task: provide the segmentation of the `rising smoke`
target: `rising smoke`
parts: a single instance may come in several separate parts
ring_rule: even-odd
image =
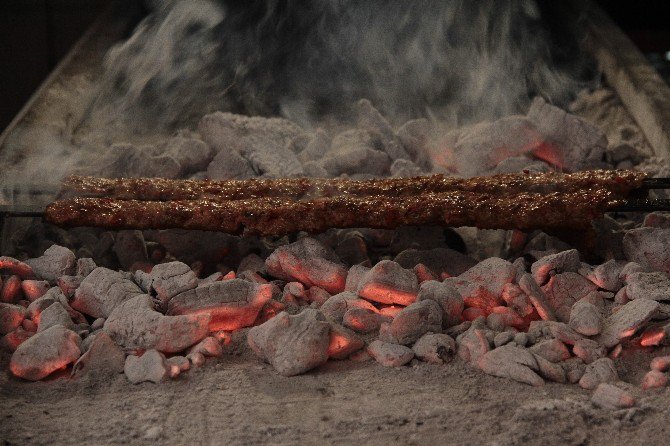
[[[408,118],[426,116],[455,125],[496,118],[524,110],[530,98],[539,94],[554,103],[565,104],[581,85],[574,75],[584,64],[556,65],[556,49],[544,26],[538,5],[532,0],[411,0],[331,1],[262,0],[245,2],[201,0],[156,1],[152,14],[139,25],[131,37],[108,53],[105,75],[89,118],[99,127],[154,133],[191,124],[206,113],[219,109],[254,115],[283,115],[307,125],[331,115],[346,119],[350,104],[361,98],[369,98],[381,111],[398,123]]]

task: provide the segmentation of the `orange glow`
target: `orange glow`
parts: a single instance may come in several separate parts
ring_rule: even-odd
[[[223,281],[235,279],[236,278],[236,274],[234,270],[232,270],[230,271],[219,279],[219,280]]]
[[[383,316],[385,316],[393,318],[404,308],[403,306],[389,305],[387,306],[383,306],[379,308],[379,313]]]
[[[349,336],[344,332],[334,329],[330,333],[330,341],[328,349],[328,356],[332,358],[343,359],[364,347],[365,343],[360,338]]]
[[[18,301],[21,297],[21,279],[17,275],[13,275],[5,280],[4,285],[0,294],[0,301],[7,303],[14,303]]]
[[[49,284],[42,281],[32,280],[24,280],[21,284],[21,289],[25,297],[32,302],[36,300],[47,292],[50,287]]]
[[[15,351],[18,346],[25,341],[31,337],[35,333],[27,331],[20,327],[15,330],[7,334],[1,338],[1,343],[3,347],[7,348],[11,352]]]
[[[517,313],[511,308],[503,306],[497,306],[492,309],[492,313],[500,314],[503,318],[505,325],[519,329],[525,329],[527,326],[527,322]]]
[[[492,312],[493,308],[499,306],[503,301],[484,287],[480,286],[464,298],[464,303],[469,307],[475,307],[484,310],[485,314]]]
[[[428,267],[423,264],[419,263],[413,269],[418,279],[419,283],[426,281],[433,280],[437,280],[437,278],[434,274]]]
[[[543,142],[538,143],[536,147],[531,149],[530,152],[533,156],[537,158],[563,170],[565,164],[562,156],[558,149],[555,145],[548,142],[543,141]]]
[[[227,331],[221,330],[213,333],[212,336],[213,336],[223,345],[229,345],[232,341],[232,333]]]
[[[218,325],[218,330],[236,330],[236,329],[251,325],[259,325],[271,319],[278,314],[286,309],[286,307],[283,303],[273,300],[269,300],[261,309],[258,314],[256,321],[251,324],[245,325],[239,325],[234,322],[240,322],[231,320],[227,325],[222,324]],[[210,331],[212,326],[210,322]],[[248,321],[248,319],[244,322]]]
[[[32,269],[29,265],[16,259],[9,257],[2,256],[0,259],[0,270],[6,270],[11,274],[23,279],[30,278],[34,276]]]
[[[654,327],[648,329],[643,333],[641,337],[640,344],[645,347],[652,346],[656,346],[660,345],[665,338],[665,332],[663,327]]]
[[[400,290],[399,290],[382,283],[368,283],[358,292],[359,296],[365,299],[385,304],[398,304],[406,306],[416,301],[417,294]]]

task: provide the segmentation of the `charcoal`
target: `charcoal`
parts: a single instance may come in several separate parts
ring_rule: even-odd
[[[568,345],[573,345],[579,340],[583,339],[583,336],[579,334],[566,324],[558,321],[531,321],[527,334],[532,343],[538,342],[542,339],[556,339]]]
[[[668,382],[668,377],[662,372],[656,370],[652,370],[647,372],[643,378],[641,383],[641,387],[646,390],[651,389],[659,388],[663,388],[667,386]]]
[[[521,347],[525,347],[529,342],[528,336],[527,334],[523,332],[519,332],[514,335],[514,339],[513,339],[516,344]]]
[[[106,319],[104,318],[96,318],[91,325],[91,329],[95,331],[96,330],[102,329],[104,325]]]
[[[399,139],[395,135],[388,121],[374,107],[368,99],[361,99],[355,106],[358,117],[357,123],[359,128],[368,130],[378,138],[385,152],[394,160],[403,159],[407,160],[410,158]]]
[[[644,227],[631,230],[626,233],[623,239],[623,249],[627,259],[630,261],[635,262],[654,271],[658,271],[670,273],[670,252],[667,248],[670,244],[670,229],[665,229]]]
[[[587,277],[600,288],[613,292],[617,292],[623,285],[623,280],[621,276],[622,271],[625,265],[625,262],[614,260],[610,260],[596,267]]]
[[[670,356],[659,356],[661,357],[656,357],[652,359],[650,366],[651,369],[663,372],[669,370],[670,368]]]
[[[392,177],[399,178],[411,178],[423,175],[424,173],[421,167],[418,166],[411,161],[404,159],[396,159],[390,167],[390,173]]]
[[[191,365],[189,360],[184,356],[171,356],[173,357],[167,358],[167,362],[170,367],[174,366],[178,367],[180,372],[183,372],[189,370]]]
[[[332,296],[328,292],[319,287],[313,286],[307,290],[306,295],[307,301],[319,307],[328,300]]]
[[[658,272],[653,272],[649,273],[643,272],[628,274],[626,289],[626,295],[629,300],[644,299],[649,299],[659,301],[666,301],[670,300],[670,278],[666,273]]]
[[[637,299],[626,304],[617,311],[604,320],[602,332],[596,339],[597,342],[608,348],[613,347],[622,340],[632,337],[645,323],[649,321],[659,307],[659,303],[655,301],[647,299]]]
[[[223,352],[222,346],[217,338],[209,336],[202,340],[197,344],[188,349],[188,353],[191,354],[196,353],[200,353],[207,357],[218,357],[222,356]]]
[[[408,269],[412,268],[418,264],[423,264],[439,275],[446,273],[449,277],[458,276],[464,273],[478,263],[475,260],[468,256],[448,248],[436,248],[424,250],[410,249],[402,251],[393,259],[404,268]]]
[[[506,344],[505,346],[499,347],[484,354],[478,359],[477,366],[485,373],[491,375],[510,379],[535,386],[540,386],[544,384],[544,380],[536,373],[539,369],[537,360],[533,354],[526,350]]]
[[[21,288],[23,296],[28,300],[32,302],[45,294],[51,287],[48,281],[42,280],[32,280],[28,279],[21,282]]]
[[[322,128],[317,128],[311,136],[305,148],[298,154],[298,158],[304,163],[311,161],[316,161],[322,158],[326,152],[330,149],[331,141],[329,136]]]
[[[437,332],[441,331],[442,325],[442,309],[438,303],[432,300],[429,299],[413,303],[399,312],[390,324],[390,333],[400,344],[405,345],[413,344],[422,336],[428,332]]]
[[[371,269],[362,265],[353,265],[348,271],[346,280],[345,285],[345,291],[350,292],[357,292],[360,283],[363,278]]]
[[[62,368],[76,361],[81,355],[80,347],[81,341],[78,335],[62,326],[56,325],[27,339],[18,346],[11,357],[9,367],[11,371],[15,376],[31,381],[35,381],[45,378],[53,372]]]
[[[268,273],[277,278],[288,281],[299,281],[308,286],[319,286],[333,295],[344,290],[347,271],[333,250],[313,238],[305,237],[294,243],[277,248],[266,260],[266,266]]]
[[[34,333],[38,332],[37,331],[38,326],[35,322],[27,318],[22,321],[21,326],[24,330]]]
[[[207,314],[210,318],[209,326],[210,331],[225,330],[233,330],[252,325],[258,316],[261,309],[273,296],[273,287],[269,284],[258,284],[238,279],[219,281],[178,294],[169,301],[166,314],[171,315],[190,315]]]
[[[548,283],[542,287],[549,304],[554,311],[556,315],[557,320],[568,323],[571,309],[575,302],[579,300],[591,292],[596,290],[597,286],[590,281],[579,274],[574,272],[565,272],[551,277]]]
[[[345,313],[350,309],[359,309],[368,311],[377,312],[376,308],[369,302],[360,298],[356,294],[349,292],[343,292],[330,297],[319,309],[328,320],[339,324],[342,323]]]
[[[302,129],[291,121],[281,118],[250,117],[246,116],[220,112],[217,112],[203,116],[198,125],[198,133],[203,137],[201,138],[218,152],[226,150],[242,151],[247,146],[252,146],[261,142],[273,142],[278,147],[288,148],[292,140],[305,133]]]
[[[542,357],[547,360],[554,363],[564,361],[570,357],[570,353],[565,345],[559,339],[551,339],[542,341],[530,347],[529,351],[538,356]]]
[[[110,178],[133,177],[148,177],[179,178],[181,167],[176,159],[170,155],[161,153],[157,147],[150,145],[137,146],[126,143],[118,143],[109,146],[96,163],[85,170],[85,174]]]
[[[330,178],[334,176],[328,172],[319,162],[312,161],[308,161],[303,164],[303,169],[306,177],[319,178]]]
[[[350,175],[357,174],[369,174],[375,176],[382,176],[389,172],[391,164],[391,159],[387,153],[364,146],[354,146],[336,151],[331,149],[326,155],[318,164],[327,172],[329,176],[338,176],[344,174]]]
[[[491,313],[487,315],[487,325],[496,331],[503,331],[511,327],[518,329],[522,329],[526,327],[527,323],[522,317],[511,308],[504,306],[499,306],[491,308]],[[494,324],[496,328],[493,327]]]
[[[292,316],[287,313],[283,312],[261,325],[256,326],[249,330],[247,339],[250,346],[257,355],[272,365],[279,374],[286,376],[291,376],[303,373],[327,362],[330,342],[330,326],[318,311],[308,308],[299,314]]]
[[[532,102],[527,114],[528,119],[544,137],[545,140],[553,144],[558,152],[554,155],[558,158],[556,163],[569,171],[573,171],[603,167],[602,161],[607,145],[607,139],[603,132],[576,115],[570,114],[559,108],[548,103],[540,97],[536,97]]]
[[[328,354],[329,358],[338,359],[345,359],[351,355],[359,351],[365,347],[365,341],[354,332],[345,327],[335,323],[331,323],[330,336],[330,340],[328,350]]]
[[[578,383],[582,388],[591,390],[596,388],[600,383],[609,383],[618,381],[619,378],[613,361],[609,358],[602,358],[596,360],[590,364],[587,365],[584,374]]]
[[[624,266],[619,275],[625,284],[627,284],[630,276],[636,273],[641,273],[652,272],[648,267],[645,267],[635,262],[627,262]]]
[[[562,365],[566,372],[566,377],[568,382],[572,384],[577,384],[584,374],[586,366],[580,358],[574,357],[568,360],[563,362]]]
[[[399,367],[405,365],[414,358],[414,354],[413,350],[405,346],[392,343],[384,342],[380,340],[375,340],[366,348],[369,355],[382,365],[388,367]]]
[[[490,311],[493,307],[498,306],[503,303],[502,298],[502,294],[505,284],[510,283],[515,279],[516,271],[512,264],[502,259],[493,257],[485,260],[481,262],[456,278],[452,278],[445,280],[455,286],[463,298],[465,305],[472,307],[480,308],[486,311]]]
[[[485,330],[473,324],[463,333],[457,336],[456,341],[458,345],[458,354],[464,361],[476,364],[480,357],[490,350],[490,344],[487,338]]]
[[[512,309],[522,317],[530,316],[535,311],[535,307],[526,293],[517,285],[513,283],[509,283],[504,286],[502,296],[503,301],[507,304],[508,307]]]
[[[44,331],[53,326],[60,325],[68,329],[72,330],[76,329],[67,311],[60,302],[54,302],[41,312],[39,319],[38,333]]]
[[[585,364],[589,364],[593,362],[598,359],[605,357],[607,353],[606,349],[595,341],[588,339],[582,339],[574,343],[573,349],[573,353],[582,360]]]
[[[566,371],[561,364],[552,362],[546,359],[539,355],[535,354],[534,355],[538,365],[537,373],[542,377],[550,381],[560,383],[566,383],[568,379]]]
[[[427,333],[416,341],[412,348],[416,357],[422,361],[437,364],[445,364],[451,362],[456,354],[456,343],[453,338],[446,334],[438,333]]]
[[[418,279],[412,270],[403,269],[398,263],[388,260],[382,260],[374,266],[363,276],[358,285],[358,295],[368,300],[388,304],[395,304],[408,305],[415,301],[418,293]]]
[[[340,241],[335,248],[335,252],[344,263],[351,265],[358,264],[369,260],[368,257],[368,252],[366,243],[364,239],[360,234],[352,233],[347,233],[344,239]]]
[[[144,239],[142,232],[137,230],[123,230],[117,232],[114,244],[112,249],[116,255],[122,267],[126,270],[130,270],[135,264],[144,264],[148,262],[148,256]]]
[[[444,167],[455,168],[458,173],[464,176],[470,176],[479,175],[492,169],[501,161],[511,156],[516,156],[524,154],[531,148],[535,146],[542,138],[530,121],[522,116],[510,116],[491,122],[484,122],[459,129],[455,142],[451,145],[453,152],[452,159],[445,163]]]
[[[426,119],[416,119],[408,121],[400,127],[396,133],[397,137],[412,160],[417,163],[426,170],[430,170],[431,164],[427,154],[427,147],[430,134],[432,130],[431,123]]]
[[[493,343],[495,347],[499,347],[507,344],[514,341],[514,339],[515,333],[511,331],[504,331],[497,333],[494,338],[494,343]]]
[[[580,267],[579,253],[576,249],[572,249],[543,257],[531,265],[531,270],[533,277],[538,284],[542,285],[546,284],[551,276],[566,272],[577,272]]]
[[[60,296],[63,295],[61,290],[57,287],[53,287],[45,293],[45,295],[30,303],[31,304],[27,307],[27,311],[30,318],[38,324],[42,312],[51,305],[56,302],[60,302]]]
[[[203,354],[199,352],[195,352],[190,354],[189,355],[188,353],[187,358],[192,366],[195,367],[201,367],[199,366],[205,365],[204,364],[206,360],[205,356]]]
[[[612,384],[606,383],[601,383],[596,387],[591,399],[592,402],[598,406],[607,409],[614,409],[629,408],[635,406],[635,400],[632,395],[620,388]]]
[[[106,333],[100,332],[94,336],[93,340],[89,347],[74,365],[72,372],[73,376],[78,377],[101,378],[114,376],[124,371],[125,355],[123,351],[118,347]]]
[[[237,269],[237,273],[239,274],[245,271],[251,271],[262,274],[266,274],[267,273],[265,264],[265,260],[256,254],[252,253],[244,257],[241,261]]]
[[[0,271],[4,271],[12,275],[16,276],[20,279],[27,279],[35,277],[35,274],[32,268],[29,264],[7,256],[0,256]]]
[[[656,212],[652,212],[645,215],[643,226],[646,227],[651,227],[665,229],[670,229],[670,216],[665,213]]]
[[[4,280],[4,284],[0,293],[0,302],[9,303],[15,303],[19,301],[23,296],[21,287],[22,281],[18,275],[12,275]]]
[[[76,261],[74,253],[67,248],[57,245],[53,245],[47,249],[41,257],[25,261],[32,269],[35,275],[39,278],[53,282],[63,275],[72,275],[75,269]]]
[[[35,333],[31,331],[26,331],[23,327],[19,327],[14,330],[1,337],[0,338],[0,348],[1,348],[10,352],[14,352],[18,347],[20,345],[35,334]]]
[[[579,333],[585,336],[593,336],[597,335],[601,332],[603,320],[602,319],[601,313],[596,306],[582,299],[573,305],[570,313],[569,326]]]
[[[76,290],[81,284],[84,278],[83,276],[61,276],[57,281],[57,285],[66,297],[71,298],[73,297]]]
[[[149,349],[154,348],[165,353],[180,352],[203,339],[207,335],[210,318],[209,314],[193,314],[174,316],[166,316],[154,310],[151,298],[147,295],[138,295],[123,302],[114,309],[104,324],[104,331],[119,345],[128,349]]]
[[[149,275],[151,281],[150,292],[155,294],[158,300],[165,306],[175,296],[179,294],[195,288],[198,284],[197,277],[187,264],[177,261],[155,265]]]
[[[442,324],[443,328],[448,328],[459,324],[462,320],[462,313],[464,309],[463,299],[453,285],[445,282],[431,281],[427,281],[421,284],[417,298],[418,302],[425,300],[432,300],[438,303],[442,310]]]
[[[212,150],[207,144],[196,138],[179,135],[168,139],[159,146],[157,152],[163,156],[167,156],[175,160],[180,168],[177,176],[181,178],[190,173],[200,171],[206,168],[214,154]]]
[[[4,335],[18,328],[26,317],[28,312],[23,306],[6,303],[0,303],[0,335]]]
[[[351,329],[359,333],[367,333],[378,330],[381,322],[381,319],[378,313],[369,309],[355,308],[348,308],[344,314],[342,320],[342,324],[346,327]]]
[[[165,356],[157,350],[152,349],[147,351],[140,356],[130,355],[126,358],[124,366],[124,372],[127,378],[131,383],[136,384],[143,382],[149,382],[158,383],[168,377],[169,368]]]
[[[217,153],[207,167],[206,174],[207,178],[214,180],[245,179],[254,178],[256,174],[250,163],[237,152],[229,149],[224,149]]]
[[[138,286],[123,274],[103,267],[98,267],[83,280],[80,286],[75,293],[74,297],[70,304],[72,308],[85,314],[96,318],[101,317],[107,318],[116,307],[126,300],[142,293]]]

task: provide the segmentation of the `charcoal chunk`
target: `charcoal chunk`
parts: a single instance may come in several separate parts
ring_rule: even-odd
[[[446,334],[438,333],[426,333],[413,345],[412,349],[417,358],[423,361],[438,364],[445,364],[452,361],[456,353],[456,343],[453,338]]]
[[[531,269],[533,277],[538,284],[543,285],[548,281],[550,276],[566,272],[577,272],[581,265],[578,252],[576,249],[572,249],[543,257],[532,264]]]
[[[190,315],[207,314],[210,318],[209,327],[210,331],[227,330],[233,330],[252,325],[263,307],[273,296],[273,287],[269,284],[259,284],[239,279],[220,281],[186,291],[175,296],[169,301],[166,315]]]
[[[55,371],[75,362],[81,355],[80,347],[81,343],[80,336],[60,325],[56,325],[31,337],[20,344],[11,357],[9,367],[11,371],[15,376],[32,381],[43,379]]]
[[[670,278],[666,273],[660,272],[636,272],[628,275],[626,280],[627,284],[625,290],[627,298],[631,300],[642,299],[649,299],[659,301],[666,301],[670,300]]]
[[[358,285],[358,295],[368,300],[388,304],[395,304],[408,305],[415,301],[419,289],[418,280],[415,273],[411,270],[407,270],[401,267],[398,263],[388,260],[384,260],[379,262],[367,272],[361,279]]]
[[[157,383],[168,377],[169,368],[165,356],[157,350],[151,349],[140,356],[130,355],[125,359],[124,372],[126,376],[131,383],[136,384],[147,381]]]
[[[112,340],[106,333],[100,332],[95,335],[93,341],[87,351],[78,359],[73,368],[72,375],[76,377],[82,377],[86,376],[90,378],[99,377],[108,377],[124,372],[125,354]]]
[[[462,320],[462,313],[464,309],[464,303],[462,298],[454,286],[448,283],[429,280],[421,284],[419,292],[417,297],[417,301],[421,301],[429,299],[438,303],[442,309],[442,324],[445,329],[459,324]]]
[[[542,287],[550,305],[555,312],[557,320],[567,323],[569,321],[571,309],[574,303],[597,289],[597,286],[590,281],[579,274],[574,272],[565,272],[551,277],[548,283]]]
[[[317,286],[333,294],[343,292],[345,285],[347,270],[333,250],[313,238],[305,237],[291,244],[277,248],[266,260],[266,267],[269,274],[280,279],[288,281],[298,281],[309,287]]]
[[[26,264],[30,266],[37,277],[48,281],[55,282],[61,275],[72,275],[75,269],[76,261],[74,253],[70,250],[62,246],[54,245],[47,249],[40,258],[26,260]]]
[[[618,387],[612,384],[606,383],[601,383],[596,388],[591,398],[591,401],[598,406],[608,409],[612,409],[629,408],[635,405],[635,400],[629,393]]]
[[[121,230],[116,235],[113,250],[124,270],[130,270],[134,266],[148,263],[148,255],[143,235],[141,231],[135,230]]]
[[[70,306],[76,310],[95,318],[103,317],[107,318],[116,307],[126,300],[142,293],[140,288],[123,274],[103,267],[98,267],[85,278],[76,292]]]
[[[60,302],[55,302],[50,305],[40,314],[38,328],[38,333],[44,331],[53,326],[60,325],[70,330],[74,330],[75,326],[70,317],[67,311]]]
[[[286,376],[291,376],[303,373],[325,363],[328,359],[328,351],[330,343],[330,326],[316,310],[308,308],[299,314],[292,316],[285,312],[280,313],[276,316],[263,324],[253,327],[248,333],[247,339],[250,346],[258,356],[272,365],[279,374]]]
[[[410,269],[420,263],[425,265],[431,270],[439,275],[445,273],[449,276],[459,276],[478,263],[472,258],[449,248],[436,248],[427,250],[409,249],[403,251],[396,256],[394,261],[400,264],[403,268]]]
[[[174,296],[195,288],[198,284],[198,280],[196,275],[187,264],[177,261],[155,265],[149,274],[149,278],[151,282],[149,288],[151,292],[155,293],[158,300],[165,306]]]
[[[504,345],[488,352],[481,356],[477,362],[478,367],[485,373],[490,375],[512,379],[517,381],[535,386],[540,386],[544,384],[544,380],[536,373],[539,369],[537,360],[533,354],[526,350],[509,345]]]
[[[631,230],[626,233],[623,239],[623,249],[627,259],[630,261],[635,262],[654,271],[660,271],[670,274],[670,250],[666,247],[670,246],[670,229],[652,228],[644,227]]]
[[[203,339],[207,335],[210,318],[209,313],[172,316],[166,316],[154,310],[151,298],[147,295],[138,295],[123,302],[115,308],[105,322],[103,330],[119,345],[128,349],[149,349],[154,348],[162,352],[169,353],[180,352]]]
[[[368,346],[367,351],[377,362],[387,367],[399,367],[406,364],[414,358],[414,354],[413,350],[405,346],[392,343],[384,342],[380,340],[375,340]]]
[[[417,341],[420,337],[429,332],[439,332],[442,327],[442,309],[438,303],[432,300],[428,299],[412,304],[401,310],[395,317],[391,323],[390,328],[390,333],[399,344],[406,345],[412,344]]]
[[[0,335],[4,335],[13,331],[21,325],[28,313],[23,306],[6,303],[0,303]]]
[[[604,320],[602,332],[595,340],[602,345],[608,348],[613,347],[622,340],[632,337],[647,321],[649,321],[659,307],[659,303],[655,301],[647,299],[636,299],[626,304],[617,311]]]
[[[585,372],[578,384],[583,388],[588,389],[595,389],[600,383],[609,383],[618,381],[619,378],[613,361],[609,358],[601,358],[587,365]]]

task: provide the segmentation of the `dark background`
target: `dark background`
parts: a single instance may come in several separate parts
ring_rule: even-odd
[[[5,128],[30,96],[93,21],[107,7],[132,7],[142,0],[0,0],[0,131]],[[645,0],[641,1],[619,0],[599,0],[598,2],[633,40],[666,78],[670,79],[670,28],[670,14],[666,11],[668,0]]]

